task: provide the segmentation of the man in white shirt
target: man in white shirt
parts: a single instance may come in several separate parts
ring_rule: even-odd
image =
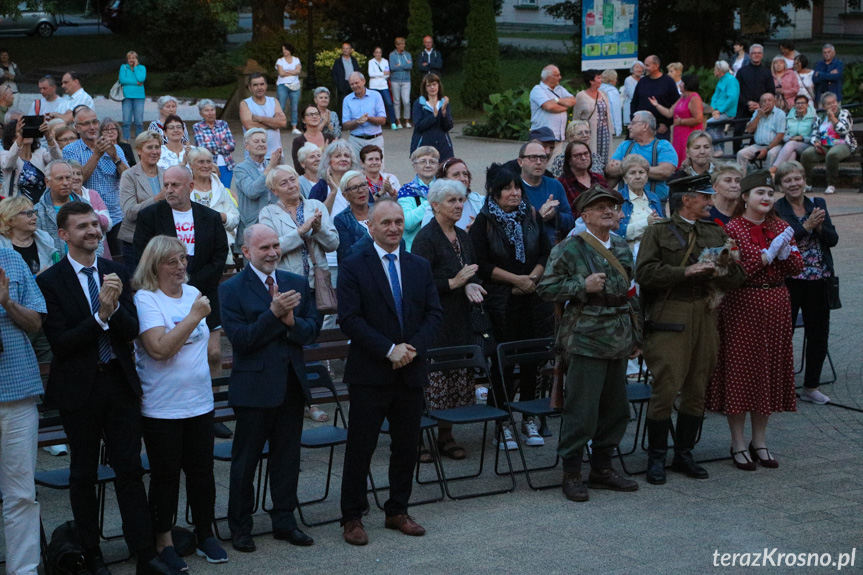
[[[267,84],[265,77],[259,73],[251,73],[248,78],[247,85],[251,95],[240,103],[240,117],[244,132],[253,128],[261,128],[267,131],[267,150],[265,161],[269,160],[275,150],[282,148],[280,130],[287,126],[287,118],[275,98],[266,96]]]
[[[544,126],[550,128],[554,134],[557,141],[563,141],[569,109],[575,105],[575,97],[560,85],[561,75],[559,68],[554,65],[548,65],[541,71],[541,82],[530,91],[531,115],[531,131]]]
[[[39,91],[41,95],[31,106],[27,115],[36,115],[40,114],[45,116],[48,121],[56,117],[62,118],[62,115],[69,111],[68,106],[68,102],[57,94],[57,89],[56,82],[52,76],[47,75],[39,79],[38,84]],[[36,110],[36,103],[39,102],[39,111]]]
[[[61,114],[56,112],[54,117],[62,117],[68,125],[72,122],[74,109],[81,104],[91,109],[95,109],[93,99],[83,88],[81,84],[82,77],[78,72],[71,71],[64,74],[61,81],[61,85],[66,95],[65,97],[67,110]]]

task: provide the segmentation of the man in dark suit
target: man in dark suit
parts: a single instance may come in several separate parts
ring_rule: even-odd
[[[332,79],[335,86],[338,99],[336,109],[341,114],[344,99],[352,92],[349,82],[350,73],[357,72],[363,73],[356,59],[352,54],[353,51],[350,43],[346,42],[342,44],[342,55],[334,61],[331,71]]]
[[[341,262],[338,282],[339,318],[342,331],[352,340],[343,379],[349,386],[351,400],[348,437],[345,453],[341,501],[344,540],[352,545],[366,545],[368,540],[361,518],[368,506],[366,484],[370,463],[384,419],[389,419],[392,444],[389,471],[391,497],[385,504],[385,527],[399,530],[406,535],[421,536],[426,531],[407,514],[419,439],[424,387],[429,382],[425,354],[441,327],[443,314],[428,261],[405,251],[400,245],[404,229],[403,209],[393,200],[381,197],[369,211],[369,230],[374,240],[365,249]]]
[[[84,548],[87,570],[96,575],[109,575],[99,547],[99,509],[95,492],[101,440],[104,436],[109,462],[116,474],[116,493],[126,541],[130,549],[137,554],[137,574],[174,573],[156,554],[141,464],[140,400],[142,389],[135,367],[131,343],[138,335],[139,325],[125,266],[95,256],[102,234],[97,217],[90,205],[83,202],[68,202],[57,213],[58,234],[68,246],[68,256],[38,276],[37,282],[45,297],[47,308],[44,330],[52,349],[53,355],[45,402],[58,408],[71,450],[70,481],[70,501],[79,537]]]
[[[221,319],[219,309],[218,290],[228,253],[228,245],[221,214],[210,208],[191,201],[191,195],[194,185],[191,174],[186,167],[174,166],[165,171],[163,177],[163,190],[165,200],[154,203],[139,212],[133,243],[135,255],[135,267],[149,241],[158,234],[179,238],[187,247],[187,272],[189,276],[189,283],[210,300],[212,312],[207,318],[207,324],[211,334],[207,353],[212,374],[218,375],[221,361],[220,334]]]
[[[322,319],[318,314],[305,277],[275,269],[281,257],[280,242],[275,231],[260,223],[244,229],[242,252],[251,265],[220,286],[224,330],[233,347],[233,369],[230,377],[229,402],[237,416],[232,452],[228,517],[233,546],[237,551],[251,552],[256,549],[252,536],[253,481],[265,442],[269,441],[270,486],[273,503],[271,517],[275,538],[297,545],[313,545],[313,540],[297,527],[293,512],[297,504],[296,494],[300,462],[300,441],[303,425],[304,405],[312,403],[303,357],[303,345],[313,343],[319,334]]]

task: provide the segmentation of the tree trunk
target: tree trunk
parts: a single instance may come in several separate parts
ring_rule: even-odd
[[[726,33],[726,25],[733,23],[727,17],[716,12],[698,12],[681,15],[678,33],[679,37],[678,45],[679,49],[678,61],[683,62],[686,69],[690,66],[712,68],[719,57],[725,43]],[[733,14],[729,13],[733,19]]]
[[[259,0],[252,3],[252,42],[260,41],[269,36],[284,29],[284,13],[286,5],[285,0]]]

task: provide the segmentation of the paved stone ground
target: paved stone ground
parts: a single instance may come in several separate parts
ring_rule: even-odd
[[[306,530],[317,541],[311,548],[296,548],[263,535],[256,538],[259,551],[245,556],[229,548],[230,564],[212,566],[193,556],[188,561],[193,573],[209,574],[226,573],[414,573],[704,573],[714,569],[714,552],[741,553],[777,548],[777,553],[832,553],[834,559],[860,545],[863,528],[863,413],[849,409],[800,403],[797,413],[779,414],[770,419],[769,443],[781,467],[748,473],[735,470],[727,459],[706,464],[711,479],[697,482],[670,472],[667,486],[650,486],[638,475],[639,492],[622,494],[591,491],[591,501],[580,505],[566,501],[557,489],[532,492],[520,475],[514,493],[461,501],[450,501],[415,507],[411,512],[429,531],[424,538],[410,538],[383,528],[384,514],[373,506],[366,523],[372,543],[361,549],[343,543],[340,528],[334,524]],[[844,308],[833,314],[830,351],[839,378],[836,383],[822,388],[834,401],[858,410],[863,409],[863,355],[861,351],[861,261],[863,196],[849,189],[826,198],[841,239],[834,253],[838,275],[842,278]],[[485,165],[515,157],[519,144],[454,138],[456,154],[466,159],[474,174],[474,189],[483,189]],[[696,453],[701,460],[727,457],[730,439],[723,416],[708,414]],[[328,453],[303,451],[300,499],[310,499],[324,488]],[[406,130],[386,134],[387,169],[406,182],[412,172],[407,159],[410,133]],[[47,533],[70,517],[67,492],[39,491]],[[309,521],[337,516],[343,452],[341,448],[336,450],[333,482],[328,501],[306,509]],[[446,461],[450,475],[477,463],[481,428],[457,429],[457,436],[469,451],[468,461],[457,464]],[[482,478],[453,485],[455,492],[505,485],[505,480],[494,476],[487,461]],[[224,515],[227,501],[228,464],[216,462],[217,514]],[[381,441],[372,471],[379,484],[386,481],[387,438]],[[118,534],[120,525],[113,490],[109,489],[106,532]],[[535,464],[553,457],[556,436],[544,448],[529,448],[528,459]],[[68,465],[68,457],[54,458],[40,451],[38,463],[40,470]],[[644,470],[645,454],[639,449],[624,460],[631,472]],[[126,547],[116,540],[103,545],[108,558],[121,557]],[[112,566],[114,574],[133,574],[133,562]],[[560,481],[560,467],[536,479],[551,482]],[[416,500],[433,495],[434,486],[415,489]],[[269,520],[260,513],[255,517],[259,529],[269,528]],[[623,445],[633,445],[634,422]],[[800,334],[794,339],[798,363],[801,341]],[[856,551],[856,565],[863,563],[862,549]],[[834,568],[809,568],[806,572],[827,572]],[[424,478],[433,472],[425,465]],[[557,436],[557,421],[550,421]]]

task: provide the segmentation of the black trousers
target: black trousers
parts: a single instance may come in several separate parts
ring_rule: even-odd
[[[492,315],[495,338],[498,344],[508,342],[542,337],[538,332],[538,310],[543,308],[544,302],[535,294],[515,295],[508,298],[503,318]],[[496,355],[492,358],[490,374],[494,393],[494,401],[490,396],[489,404],[499,408],[515,398],[515,383],[513,379],[514,367],[507,368],[505,373],[501,375]],[[526,363],[519,366],[520,370],[519,386],[520,400],[525,401],[535,399],[537,384],[537,363]],[[507,383],[504,390],[504,379]]]
[[[341,492],[342,523],[361,518],[364,511],[368,508],[367,481],[371,460],[376,447],[384,419],[389,419],[391,442],[389,467],[390,497],[384,504],[385,515],[390,516],[406,514],[413,485],[413,473],[417,459],[417,450],[420,434],[420,424],[423,407],[423,389],[419,387],[410,387],[402,383],[391,385],[350,385],[350,406],[348,436],[345,453]]]
[[[787,279],[786,284],[789,290],[792,316],[792,326],[796,321],[799,311],[803,312],[804,330],[807,341],[805,364],[804,388],[813,389],[819,386],[823,365],[828,351],[830,311],[827,296],[827,280],[809,280]]]
[[[215,500],[215,485],[213,469],[213,429],[214,411],[199,416],[182,419],[170,419],[142,418],[142,431],[149,458],[151,471],[149,502],[153,528],[156,534],[171,531],[177,511],[181,469],[186,477],[186,491],[195,526],[195,531],[199,542],[213,535],[212,529]]]
[[[300,383],[292,373],[289,380],[285,397],[281,405],[271,408],[257,408],[234,406],[236,421],[232,450],[228,512],[229,527],[233,535],[251,534],[253,526],[252,512],[254,504],[254,477],[265,443],[269,440],[269,481],[273,508],[270,514],[274,530],[292,530],[298,527],[293,512],[297,505],[297,490],[300,462],[300,442],[303,425],[303,414],[306,401]]]
[[[125,540],[132,551],[136,552],[153,547],[153,535],[146,493],[142,478],[144,473],[141,463],[141,424],[140,403],[128,384],[116,359],[108,371],[97,373],[91,395],[85,407],[74,410],[59,410],[71,453],[70,476],[70,503],[81,542],[85,549],[97,548],[100,540],[98,522],[99,510],[96,492],[97,470],[103,436],[106,444],[108,460],[116,475],[115,487]]]

